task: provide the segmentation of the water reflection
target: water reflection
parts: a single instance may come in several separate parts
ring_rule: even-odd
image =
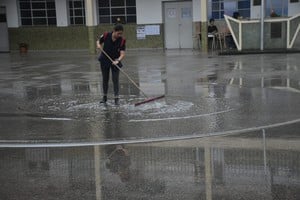
[[[110,146],[110,144],[106,149],[107,159],[105,163],[106,168],[112,173],[117,174],[122,182],[127,182],[129,181],[131,177],[130,166],[131,162],[129,153],[128,149],[126,149],[124,145],[114,145]]]
[[[119,145],[107,145],[104,147],[106,159],[105,164],[106,170],[107,168],[110,172],[119,176],[121,181],[123,182],[127,182],[130,180],[131,176],[130,168],[131,162],[130,158],[129,151],[125,146],[126,145],[117,144]],[[109,140],[122,139],[120,138],[124,137],[121,120],[122,118],[122,114],[118,112],[106,112],[105,115],[105,119],[107,119],[103,122],[104,130],[103,128],[104,133],[104,137]]]
[[[271,59],[265,56],[261,56],[252,61],[250,56],[246,58],[241,57],[231,63],[226,63],[224,67],[219,67],[201,70],[195,77],[195,93],[199,96],[205,96],[219,98],[230,95],[226,89],[233,86],[237,86],[241,88],[269,88],[282,89],[290,91],[299,92],[300,86],[298,63],[287,56],[279,56],[279,58],[273,58]],[[190,83],[190,89],[194,86]],[[192,75],[188,76],[192,78]]]
[[[170,96],[207,96],[217,98],[223,97],[226,92],[226,86],[236,85],[247,88],[263,88],[268,87],[300,91],[298,63],[296,56],[286,55],[278,55],[240,56],[235,58],[205,59],[193,54],[182,55],[176,51],[174,55],[167,52],[148,52],[150,55],[144,55],[139,52],[139,54],[130,54],[126,60],[126,72],[135,80],[145,93],[151,95],[166,94]],[[88,94],[101,97],[101,76],[97,60],[90,56],[86,55],[76,55],[54,54],[36,54],[37,60],[30,56],[25,59],[12,55],[10,60],[6,60],[5,65],[2,70],[4,72],[1,76],[5,82],[5,87],[9,87],[20,94],[26,94],[28,101],[33,100],[38,97],[47,96],[59,96]],[[126,96],[135,95],[139,95],[139,90],[132,85],[125,76],[120,76],[120,94]],[[55,61],[51,60],[53,57],[57,57]],[[76,63],[73,62],[76,57]]]
[[[62,91],[60,85],[56,84],[54,85],[53,85],[41,87],[27,86],[25,90],[26,92],[26,96],[28,100],[33,100],[37,98],[37,97],[46,96],[61,95]]]
[[[68,148],[62,149],[58,148],[0,149],[0,179],[1,183],[0,192],[2,199],[30,199],[34,198],[47,199],[68,199],[72,198],[85,199],[126,199],[134,197],[140,199],[158,198],[163,199],[275,199],[300,199],[300,148],[291,149],[288,145],[288,140],[280,140],[281,146],[276,145],[276,140],[267,137],[265,144],[270,144],[263,148],[256,148],[263,143],[262,133],[257,133],[258,137],[244,138],[244,143],[250,143],[244,147],[240,144],[233,142],[238,138],[223,138],[211,143],[204,142],[196,143],[192,141],[181,143],[180,147],[171,143],[143,145],[114,145],[102,147],[86,148]],[[253,142],[257,144],[251,148]]]
[[[276,64],[277,59],[271,60],[268,64],[264,58],[265,57],[260,57],[260,66],[247,66],[250,64],[240,60],[241,61],[236,61],[235,66],[231,74],[232,77],[229,80],[229,85],[237,85],[241,87],[251,88],[258,87],[264,88],[267,87],[271,88],[284,89],[298,91],[300,90],[298,66],[293,61],[289,61],[288,58],[282,59]]]

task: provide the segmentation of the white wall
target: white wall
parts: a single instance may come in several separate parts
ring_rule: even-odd
[[[163,2],[170,1],[175,1],[173,0],[136,0],[137,18],[137,24],[159,24],[163,23],[163,7],[162,9]],[[200,0],[191,0],[193,3],[193,21],[200,21],[200,12],[201,8],[200,4]]]
[[[68,14],[67,0],[55,0],[56,13],[57,21],[57,26],[62,27],[68,26],[69,25]]]
[[[7,26],[10,28],[19,27],[19,23],[18,12],[17,0],[1,0],[0,2],[0,6],[5,6],[6,8],[7,22]]]
[[[293,16],[300,13],[300,2],[296,3],[289,3],[288,8],[288,16]]]
[[[256,19],[260,18],[260,16],[261,10],[260,12],[261,6],[253,6],[253,2],[251,0],[251,4],[250,17],[252,19]]]
[[[162,22],[162,0],[154,0],[156,1],[150,0],[136,0],[136,4],[137,20],[137,24],[161,24]]]
[[[193,3],[193,21],[196,22],[201,21],[201,5],[200,0],[194,0],[192,1]]]

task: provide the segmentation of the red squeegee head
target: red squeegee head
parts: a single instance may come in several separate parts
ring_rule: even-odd
[[[134,105],[137,106],[151,102],[165,97],[165,95],[161,95],[161,96],[149,98],[143,101],[135,103]]]

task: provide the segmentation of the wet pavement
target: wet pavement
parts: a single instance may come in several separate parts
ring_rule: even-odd
[[[123,68],[150,98],[164,94],[166,98],[135,107],[134,103],[144,100],[143,96],[125,76],[120,75],[120,106],[114,106],[111,84],[108,105],[99,104],[102,95],[98,57],[81,52],[32,52],[26,55],[13,54],[0,54],[0,133],[0,199],[227,199],[300,199],[300,166],[299,160],[300,142],[299,138],[300,118],[300,71],[299,54],[271,54],[227,56],[206,55],[196,51],[168,51],[155,50],[151,51],[128,51]]]

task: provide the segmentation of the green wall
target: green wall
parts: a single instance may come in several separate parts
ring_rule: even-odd
[[[91,32],[91,28],[95,30],[95,42],[96,40],[96,36],[100,35],[106,31],[111,31],[113,27],[112,25],[100,25],[98,26],[89,28],[85,26],[56,27],[31,27],[9,28],[10,50],[19,50],[18,43],[27,43],[29,46],[29,50],[48,50],[85,49],[89,50],[89,35],[92,36]],[[136,24],[125,24],[124,27],[124,36],[127,41],[127,48],[163,48],[163,32],[161,27],[161,34],[157,36],[146,36],[146,39],[142,40],[136,40]]]
[[[23,42],[29,44],[29,50],[46,50],[69,49],[88,49],[88,36],[87,27],[48,27],[14,28],[9,28],[9,34],[10,46],[11,50],[18,50],[18,44]]]

